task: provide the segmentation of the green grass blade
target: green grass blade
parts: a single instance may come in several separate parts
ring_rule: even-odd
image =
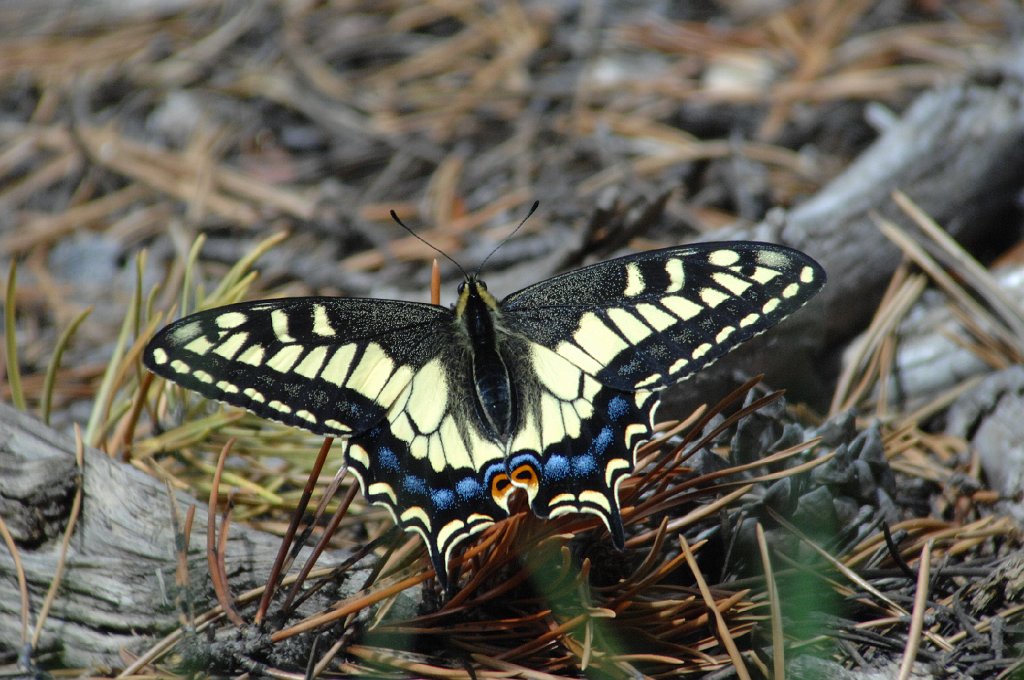
[[[5,299],[5,334],[7,373],[12,396],[12,404],[19,410],[24,411],[28,409],[22,388],[17,349],[15,321],[15,293],[17,277],[17,266],[16,261],[12,259],[8,275]]]

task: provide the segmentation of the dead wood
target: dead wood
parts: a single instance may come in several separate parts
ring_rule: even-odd
[[[30,416],[0,403],[0,512],[15,540],[27,581],[31,601],[30,626],[34,625],[60,559],[61,541],[79,479],[84,492],[81,513],[68,552],[60,588],[49,613],[33,658],[63,667],[98,668],[124,666],[123,650],[137,652],[182,624],[175,594],[176,539],[167,488],[160,481],[128,465],[117,463],[98,450],[86,448],[84,471],[76,469],[73,438],[49,428]],[[232,524],[225,558],[229,585],[234,594],[264,583],[281,539],[237,523]],[[182,492],[176,492],[177,507],[182,516],[189,505],[197,506],[188,555],[191,606],[198,614],[216,605],[209,582],[205,550],[207,516],[205,506]],[[0,657],[9,663],[21,652],[21,602],[11,552],[0,550]],[[334,561],[325,555],[320,564]]]
[[[802,249],[822,263],[829,275],[829,283],[804,314],[825,314],[828,344],[833,345],[864,328],[877,306],[887,282],[901,259],[900,251],[884,237],[870,216],[877,214],[904,224],[907,220],[891,198],[894,191],[903,191],[924,211],[968,248],[980,243],[1005,242],[1010,238],[1005,217],[1018,201],[1020,178],[1024,172],[1024,80],[1020,69],[1021,55],[1017,52],[1008,56],[1002,70],[922,94],[905,114],[840,175],[810,199],[780,217],[776,216],[750,229],[729,231],[727,238],[749,238],[778,241]]]

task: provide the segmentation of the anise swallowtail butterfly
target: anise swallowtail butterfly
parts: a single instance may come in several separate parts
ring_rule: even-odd
[[[583,512],[600,516],[619,549],[624,541],[618,494],[620,482],[633,471],[636,447],[652,437],[653,416],[663,388],[676,384],[798,309],[824,285],[825,273],[817,263],[799,251],[763,242],[720,242],[660,249],[602,262],[531,285],[498,301],[475,274],[465,277],[453,308],[403,301],[329,297],[310,297],[241,303],[194,313],[163,328],[146,347],[143,361],[150,370],[203,395],[315,433],[343,438],[346,458],[368,501],[389,508],[399,526],[423,536],[440,582],[447,584],[447,564],[457,545],[508,515],[511,491],[523,488],[533,512],[541,518]]]

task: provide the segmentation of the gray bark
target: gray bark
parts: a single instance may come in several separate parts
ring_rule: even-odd
[[[175,603],[175,538],[167,487],[158,480],[129,465],[113,461],[101,451],[87,448],[81,482],[84,493],[81,511],[68,552],[60,590],[49,613],[39,644],[32,653],[47,666],[99,668],[124,666],[121,650],[139,651],[179,626],[179,613]],[[61,543],[79,477],[74,457],[74,441],[24,413],[0,403],[0,513],[14,537],[27,579],[31,601],[30,626],[36,623],[44,596],[57,569]],[[225,557],[229,586],[234,593],[265,582],[281,539],[233,522]],[[21,603],[12,556],[4,545],[0,550],[0,662],[11,663],[21,651]],[[190,595],[197,614],[216,604],[209,582],[205,551],[207,518],[206,505],[180,492],[176,494],[182,521],[189,505],[197,505],[189,550]]]

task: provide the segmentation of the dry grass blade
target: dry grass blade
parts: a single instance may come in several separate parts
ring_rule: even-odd
[[[904,269],[899,269],[893,278],[867,330],[857,342],[854,353],[845,363],[833,395],[830,413],[834,415],[851,408],[864,399],[874,384],[884,383],[890,365],[881,358],[883,344],[889,342],[913,304],[919,299],[926,286],[926,279],[922,276],[909,276]],[[880,398],[878,404],[885,404],[884,400]]]
[[[30,644],[30,637],[29,632],[31,604],[29,596],[27,581],[19,550],[16,542],[1,514],[0,517],[0,535],[3,539],[11,558],[14,568],[14,572],[17,580],[20,599],[20,640],[22,645]]]
[[[715,626],[719,639],[726,649],[737,676],[743,680],[750,680],[751,676],[741,656],[738,648],[727,623],[726,623],[716,602],[710,591],[687,541],[682,535],[679,540],[680,547],[683,553],[707,608],[715,620]]]
[[[216,521],[218,496],[221,483],[221,475],[226,458],[234,443],[232,438],[223,447],[218,459],[208,506],[207,547],[207,562],[211,580],[219,603],[223,611],[236,626],[241,627],[246,624],[233,606],[226,575],[224,560],[224,546],[229,530],[229,505],[221,517],[221,526],[218,540],[217,525]]]
[[[996,346],[1012,349],[1018,362],[1024,360],[1024,345],[1020,345],[1022,336],[1016,336],[1013,328],[1007,326],[1005,319],[996,316],[980,304],[935,261],[926,250],[893,222],[879,219],[878,224],[883,233],[899,247],[939,285],[964,311],[964,318],[972,322],[971,329],[979,339],[986,340]],[[1011,305],[1010,311],[1004,310],[1014,320],[1013,327],[1022,323],[1018,312]],[[999,288],[986,276],[979,281],[986,287]],[[1002,296],[990,295],[990,298],[998,301]],[[950,264],[955,264],[963,260],[962,256]]]
[[[84,445],[81,431],[76,423],[75,428],[75,457],[78,474],[76,488],[60,548],[59,559],[38,616],[31,640],[31,644],[34,649],[39,643],[49,611],[58,595],[66,565],[71,543],[81,510],[83,489],[82,485],[84,462]]]
[[[918,565],[918,576],[910,627],[906,648],[900,667],[898,680],[908,680],[912,673],[914,661],[920,648],[925,615],[928,603],[931,557],[933,543],[930,539],[924,545]]]
[[[1011,340],[1014,342],[1020,356],[1024,356],[1024,308],[1019,302],[1010,298],[987,271],[912,201],[903,192],[896,192],[893,197],[894,201],[912,218],[917,226],[936,248],[936,254],[944,261],[945,265],[957,273],[995,312],[1002,323],[1009,327]]]

